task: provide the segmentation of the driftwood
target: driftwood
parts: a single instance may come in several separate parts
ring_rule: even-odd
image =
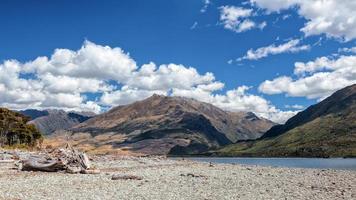
[[[41,158],[32,157],[27,160],[23,160],[22,163],[22,170],[25,171],[37,171],[54,172],[61,171],[66,169],[66,164],[59,160],[44,160]]]
[[[57,149],[49,153],[44,155],[32,156],[30,158],[21,161],[22,165],[21,170],[26,171],[40,171],[51,172],[64,171],[70,173],[77,173],[81,172],[82,173],[90,169],[90,163],[89,159],[85,153],[79,152],[70,146],[68,144],[65,149]]]
[[[0,160],[0,164],[3,163],[14,163],[16,161],[14,160]]]

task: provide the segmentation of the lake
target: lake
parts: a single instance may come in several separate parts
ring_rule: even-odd
[[[265,166],[280,167],[303,168],[333,169],[356,170],[356,158],[324,158],[254,158],[232,157],[234,158],[226,157],[188,157],[184,159],[188,159],[203,162],[222,163],[237,164],[254,165]]]

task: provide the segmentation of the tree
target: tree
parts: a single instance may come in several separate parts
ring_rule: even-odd
[[[33,124],[28,124],[29,118],[19,113],[9,110],[5,108],[0,108],[0,146],[7,145],[11,146],[18,144],[24,144],[30,146],[36,145],[36,142],[41,141],[43,137],[42,135],[36,128]]]

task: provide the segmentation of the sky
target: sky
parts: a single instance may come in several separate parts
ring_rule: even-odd
[[[40,109],[60,109],[101,113],[117,105],[123,105],[147,98],[153,94],[187,97],[210,103],[228,111],[251,111],[262,117],[281,123],[305,108],[322,100],[336,91],[356,82],[356,1],[320,0],[233,0],[229,1],[217,0],[154,0],[150,1],[138,0],[105,1],[83,0],[74,1],[16,0],[1,0],[0,8],[0,106],[18,110],[31,108]]]

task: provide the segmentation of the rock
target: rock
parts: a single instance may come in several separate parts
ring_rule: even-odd
[[[142,180],[142,177],[137,176],[133,175],[126,175],[118,174],[114,174],[111,179],[112,180]]]
[[[86,174],[100,174],[100,170],[96,169],[86,169],[88,170],[83,170],[79,173]]]
[[[188,174],[180,174],[180,176],[194,177],[199,177],[197,178],[202,177],[207,177],[203,175],[197,175],[190,173],[186,173]]]
[[[68,167],[66,170],[67,173],[74,174],[79,173],[83,170],[79,167]]]

